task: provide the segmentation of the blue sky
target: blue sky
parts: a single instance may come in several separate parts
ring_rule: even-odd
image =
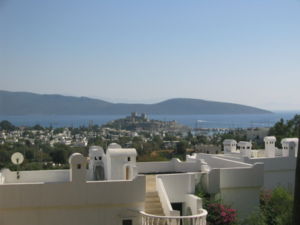
[[[149,103],[177,97],[185,97],[239,103],[270,109],[289,110],[300,110],[300,0],[253,0],[249,1],[239,0],[199,0],[195,1],[169,0],[137,0],[101,1],[53,0],[49,1],[31,0],[22,1],[12,0],[0,0],[0,90],[27,91],[39,93],[55,93],[67,95],[95,97],[116,102],[142,102]]]

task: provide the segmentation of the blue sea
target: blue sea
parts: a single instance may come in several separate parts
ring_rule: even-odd
[[[166,121],[170,121],[174,120],[181,124],[186,125],[192,128],[242,128],[265,127],[271,127],[282,118],[286,120],[292,119],[296,114],[300,114],[300,111],[291,111],[287,112],[275,112],[272,114],[254,114],[232,115],[147,115],[151,119]],[[0,121],[7,120],[17,126],[33,126],[37,124],[47,127],[51,126],[54,127],[73,127],[88,126],[89,124],[102,125],[112,120],[126,117],[127,115],[102,115],[72,116],[50,115],[44,116],[39,115],[35,116],[31,115],[29,116],[0,116]]]

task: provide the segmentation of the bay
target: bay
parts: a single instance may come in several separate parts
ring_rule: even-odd
[[[170,121],[174,120],[181,124],[194,128],[242,128],[265,127],[271,127],[282,118],[286,120],[293,118],[296,114],[300,114],[300,111],[287,111],[283,112],[275,112],[271,114],[254,114],[222,115],[149,115],[147,116],[151,119],[166,121]],[[47,127],[51,126],[54,127],[74,127],[87,126],[91,124],[98,125],[102,125],[112,120],[126,117],[127,115],[85,115],[87,116],[80,115],[76,116],[76,115],[69,116],[65,115],[37,115],[15,116],[4,116],[0,115],[0,121],[7,120],[17,126],[33,126],[37,124]]]

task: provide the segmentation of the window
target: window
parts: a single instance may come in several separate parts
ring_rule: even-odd
[[[128,162],[131,161],[131,158],[129,157],[127,158]]]
[[[103,157],[99,156],[99,160],[102,160],[102,158]]]
[[[81,164],[77,164],[77,169],[81,169]]]
[[[94,159],[97,160],[97,157],[95,155]]]
[[[122,225],[133,225],[132,220],[127,219],[122,221]]]

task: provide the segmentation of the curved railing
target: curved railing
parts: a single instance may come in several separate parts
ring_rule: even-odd
[[[206,225],[206,221],[207,211],[203,209],[202,208],[202,213],[194,215],[186,216],[159,216],[146,213],[142,211],[140,213],[142,217],[142,225]]]

